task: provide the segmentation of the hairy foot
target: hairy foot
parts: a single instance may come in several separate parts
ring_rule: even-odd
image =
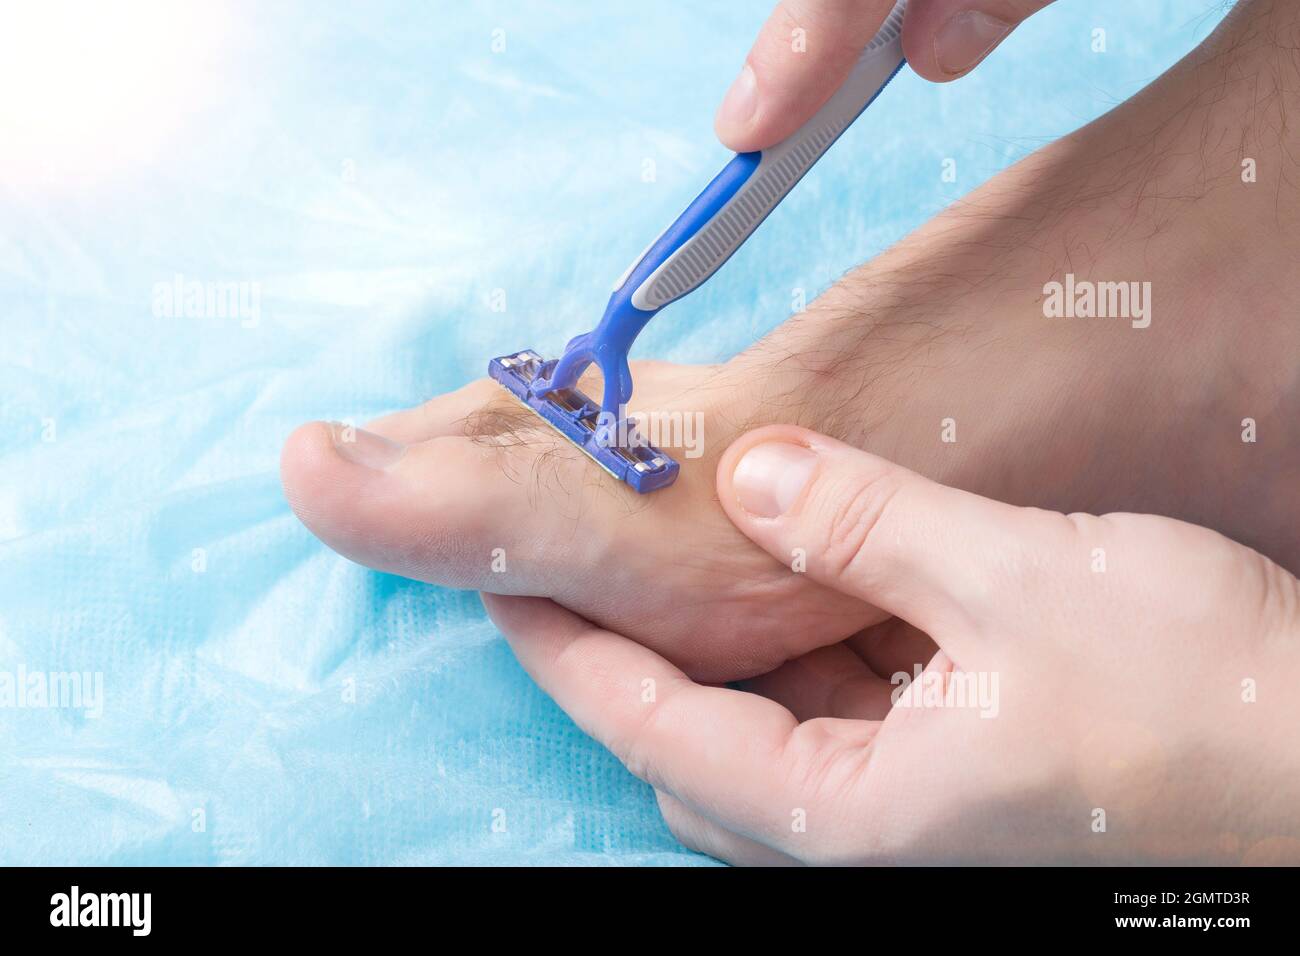
[[[703,418],[703,455],[685,458],[675,486],[643,497],[612,480],[488,379],[356,431],[315,422],[298,429],[284,447],[282,474],[289,501],[306,525],[332,548],[368,566],[443,585],[550,597],[603,627],[638,639],[701,680],[725,681],[781,670],[772,688],[800,713],[854,716],[889,704],[852,692],[861,661],[881,676],[927,659],[927,639],[892,623],[865,633],[883,614],[822,588],[759,550],[733,529],[714,498],[714,467],[728,443],[751,426],[779,422],[803,425],[857,445],[949,484],[1005,501],[1066,511],[1139,511],[1170,515],[1217,529],[1300,571],[1300,362],[1295,303],[1300,295],[1300,139],[1285,119],[1300,106],[1299,15],[1263,1],[1240,6],[1205,44],[1136,98],[1003,173],[882,256],[845,277],[807,310],[723,366],[693,367],[635,362],[633,410]],[[1139,283],[1126,315],[1050,317],[1044,311],[1052,283]]]

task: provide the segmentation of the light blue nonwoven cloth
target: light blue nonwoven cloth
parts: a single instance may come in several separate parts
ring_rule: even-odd
[[[474,596],[371,572],[325,549],[290,513],[277,478],[280,444],[297,424],[312,419],[367,420],[481,377],[489,357],[528,346],[553,354],[597,319],[614,279],[729,158],[712,134],[712,115],[767,11],[767,2],[248,3],[145,4],[87,31],[41,3],[4,43],[0,156],[0,684],[89,674],[81,706],[0,705],[0,863],[151,864],[710,863],[678,846],[659,818],[652,793],[576,727],[527,679]],[[695,362],[726,358],[787,317],[795,288],[816,292],[1030,150],[1097,116],[1159,74],[1211,30],[1223,7],[1212,0],[1064,1],[1024,26],[970,78],[940,88],[904,72],[716,278],[648,326],[634,355]],[[247,309],[228,316],[168,296],[189,284],[236,283]],[[87,704],[97,674],[103,682],[98,715]]]

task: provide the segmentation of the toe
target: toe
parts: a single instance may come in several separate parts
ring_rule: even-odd
[[[496,398],[502,393],[501,387],[490,379],[485,378],[474,381],[456,391],[436,397],[419,405],[383,416],[368,423],[366,429],[403,443],[412,444],[435,438],[466,434],[477,412]]]
[[[558,494],[549,480],[558,477],[557,488],[583,481],[579,464],[540,438],[537,444],[500,445],[458,436],[443,436],[405,446],[358,428],[350,442],[341,428],[317,422],[300,427],[287,440],[282,455],[281,473],[287,499],[303,523],[326,544],[353,560],[377,569],[446,586],[483,589],[505,594],[550,593],[546,575],[568,563],[590,561],[580,550],[591,545],[591,537],[557,534],[548,536],[544,550],[536,546],[551,509],[534,507],[546,496]]]

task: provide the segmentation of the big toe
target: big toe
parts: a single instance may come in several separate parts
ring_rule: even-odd
[[[523,541],[537,533],[535,517],[529,515],[531,497],[520,486],[534,479],[527,449],[517,445],[506,447],[460,435],[445,435],[407,445],[367,430],[335,423],[313,422],[300,427],[288,437],[282,452],[281,477],[288,501],[299,518],[322,541],[350,559],[376,569],[450,587],[487,589],[501,593],[552,593],[535,572],[537,562],[516,560],[529,552]],[[563,540],[549,543],[552,549],[563,549]]]

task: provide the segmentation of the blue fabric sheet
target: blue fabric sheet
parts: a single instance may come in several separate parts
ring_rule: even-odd
[[[711,134],[712,113],[766,12],[767,3],[529,3],[142,3],[103,22],[61,21],[60,4],[35,4],[0,53],[0,283],[0,676],[103,675],[101,708],[0,705],[0,862],[88,864],[710,863],[678,846],[658,817],[652,792],[580,732],[524,675],[472,595],[373,573],[326,550],[290,514],[277,479],[280,444],[297,423],[314,418],[363,421],[481,377],[489,357],[526,346],[553,353],[597,318],[614,278],[728,159]],[[1161,72],[1211,29],[1222,10],[1213,0],[1063,2],[1024,27],[969,80],[939,88],[905,72],[707,287],[654,320],[635,354],[704,362],[729,356],[787,316],[795,288],[812,295],[1026,152],[1100,114]],[[247,309],[234,315],[189,314],[185,289],[239,282]],[[1093,29],[1106,30],[1106,52],[1092,52]]]

